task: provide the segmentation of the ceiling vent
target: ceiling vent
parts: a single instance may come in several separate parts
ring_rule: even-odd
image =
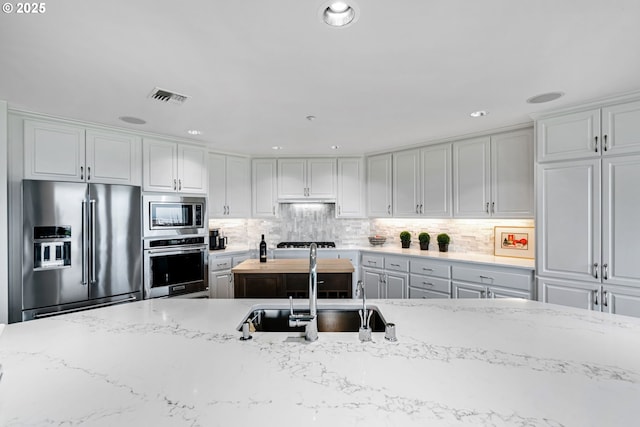
[[[171,103],[179,105],[182,105],[189,97],[185,95],[180,94],[163,89],[157,87],[150,93],[149,97],[156,100],[167,103]]]

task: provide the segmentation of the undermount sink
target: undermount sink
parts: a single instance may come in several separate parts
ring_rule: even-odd
[[[252,322],[257,332],[305,332],[304,326],[294,327],[289,327],[289,319],[290,311],[289,307],[264,305],[252,307],[251,311],[244,317],[237,330],[241,331],[244,323],[248,320]],[[318,332],[358,332],[361,324],[359,312],[362,306],[318,306]],[[385,332],[386,321],[376,306],[367,305],[367,309],[373,311],[370,321],[371,332]],[[296,314],[308,313],[308,307],[293,307]]]

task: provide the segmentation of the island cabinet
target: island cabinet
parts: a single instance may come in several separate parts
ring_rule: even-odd
[[[33,120],[24,120],[24,127],[24,175],[26,179],[87,182],[110,184],[141,185],[141,139],[134,135],[98,129],[88,129],[61,122],[53,122]]]
[[[452,267],[452,292],[453,298],[512,298],[535,299],[534,291],[533,270],[496,266],[483,265],[477,267],[470,264],[454,263]]]
[[[241,263],[232,270],[234,277],[234,298],[309,298],[309,259],[270,259],[264,264],[255,259],[250,259]],[[354,270],[353,266],[348,259],[318,259],[318,298],[352,298],[352,274]]]

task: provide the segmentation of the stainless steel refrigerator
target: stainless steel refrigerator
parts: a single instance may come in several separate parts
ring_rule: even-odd
[[[108,305],[142,298],[141,200],[139,187],[115,185],[23,180],[23,237],[22,300],[22,321],[90,307]]]

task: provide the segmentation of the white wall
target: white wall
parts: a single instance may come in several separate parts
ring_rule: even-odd
[[[7,103],[4,101],[0,101],[0,204],[3,208],[0,211],[0,311],[0,323],[8,323],[8,207],[7,190],[8,186],[7,179],[7,155],[8,151],[7,138]]]

